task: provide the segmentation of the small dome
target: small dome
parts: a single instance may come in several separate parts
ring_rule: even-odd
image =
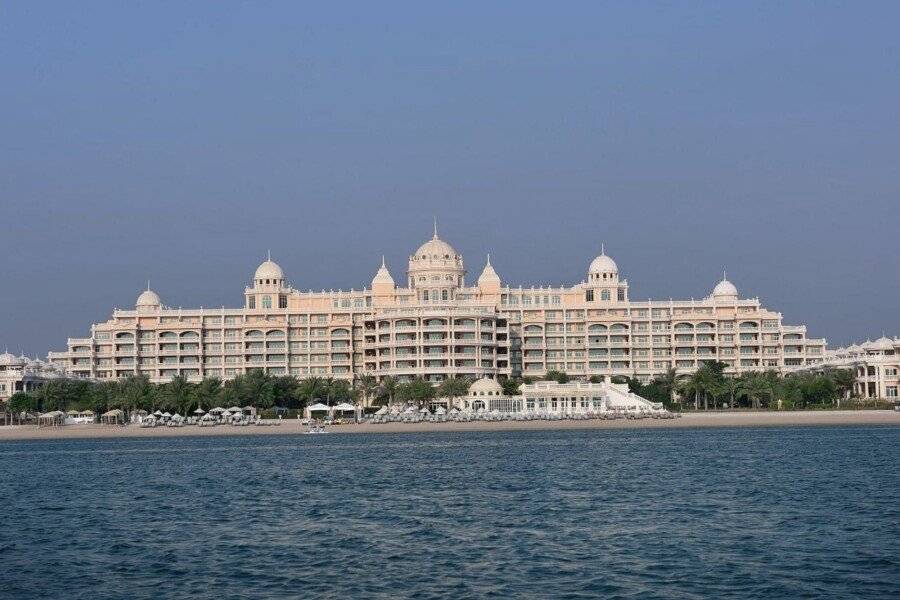
[[[254,276],[255,280],[265,279],[274,280],[284,280],[284,275],[280,266],[269,258],[260,265],[257,269]]]
[[[852,344],[852,345],[845,349],[849,353],[858,353],[862,351],[862,347],[856,344]]]
[[[381,267],[380,267],[372,281],[373,289],[376,284],[386,284],[392,286],[396,285],[386,266],[384,257],[383,256]]]
[[[607,256],[604,251],[601,255],[597,256],[591,263],[589,267],[589,274],[602,273],[613,273],[618,274],[618,267],[614,260]]]
[[[712,293],[712,297],[738,297],[738,292],[735,286],[731,282],[724,278],[715,287]]]
[[[27,359],[20,358],[8,352],[4,352],[3,354],[0,354],[0,366],[23,366],[27,363]]]
[[[469,395],[473,396],[488,395],[502,395],[502,387],[496,380],[486,377],[484,377],[471,384],[469,388]]]
[[[501,282],[500,278],[491,264],[490,259],[490,255],[488,255],[486,264],[481,274],[478,279],[478,286],[483,287],[487,284],[500,284]]]
[[[142,292],[137,299],[136,304],[137,307],[159,307],[161,304],[161,299],[156,293],[148,288],[148,289]]]
[[[879,345],[880,348],[888,350],[893,349],[894,345],[894,341],[889,338],[883,336],[874,342]]]

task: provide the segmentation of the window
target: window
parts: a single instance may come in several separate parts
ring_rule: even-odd
[[[279,309],[283,309],[287,308],[287,297],[284,295],[280,295],[279,298]]]
[[[250,296],[248,299],[248,308],[251,309],[255,309],[256,307],[256,300],[255,296]]]
[[[262,308],[265,309],[271,309],[272,307],[272,301],[271,296],[267,296],[269,295],[263,297],[262,302]]]
[[[625,292],[624,288],[619,288],[617,291],[617,300],[620,301],[624,301],[625,299]]]
[[[611,295],[609,289],[605,289],[601,291],[601,301],[608,301],[611,299]]]
[[[593,302],[594,300],[594,294],[593,290],[587,290],[585,293],[585,301],[588,302]]]

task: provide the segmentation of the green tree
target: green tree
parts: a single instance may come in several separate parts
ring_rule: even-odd
[[[849,369],[831,369],[826,372],[826,376],[830,377],[833,382],[838,393],[837,403],[839,407],[841,399],[850,399],[856,378],[854,372]]]
[[[356,383],[356,388],[362,396],[363,404],[366,406],[370,404],[370,400],[375,394],[378,388],[378,385],[375,377],[369,374],[363,374],[358,379]]]
[[[430,383],[421,378],[417,378],[407,382],[402,383],[398,386],[397,393],[397,398],[403,401],[418,405],[421,408],[434,397],[435,389]]]
[[[755,410],[761,408],[763,402],[773,399],[773,391],[771,383],[763,374],[757,373],[749,373],[741,378],[741,391],[748,399]]]
[[[387,404],[393,404],[397,396],[398,389],[400,385],[395,377],[391,376],[387,376],[382,379],[382,381],[380,385],[378,394],[381,399],[386,399]]]
[[[555,381],[558,383],[563,384],[568,383],[570,379],[568,375],[564,372],[556,370],[548,370],[544,377],[544,380],[549,381]]]
[[[7,402],[7,407],[11,414],[21,423],[22,413],[33,412],[37,410],[37,400],[33,395],[23,392],[16,392],[11,396]]]
[[[193,391],[195,405],[207,411],[214,407],[219,400],[222,388],[222,383],[220,379],[215,377],[206,377],[196,385]]]
[[[514,396],[520,394],[520,382],[513,378],[507,378],[500,381],[504,396]]]
[[[468,378],[458,377],[450,377],[440,382],[436,392],[437,396],[452,399],[467,395],[470,384]]]
[[[174,377],[168,382],[162,385],[157,388],[157,400],[165,410],[186,415],[191,411],[195,396],[192,384],[189,383],[185,377],[179,375]]]
[[[313,376],[299,381],[297,388],[297,392],[298,398],[303,406],[310,405],[323,398],[325,394],[324,382],[321,378]]]

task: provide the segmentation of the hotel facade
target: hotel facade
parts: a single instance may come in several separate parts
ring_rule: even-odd
[[[571,287],[511,287],[504,284],[488,259],[474,285],[468,285],[462,256],[434,230],[434,234],[409,257],[405,285],[397,285],[383,260],[369,287],[358,291],[303,292],[290,287],[280,266],[270,259],[258,266],[240,308],[204,309],[169,309],[150,288],[139,295],[134,310],[114,310],[109,320],[91,326],[89,337],[69,338],[66,351],[49,353],[48,360],[71,376],[104,380],[142,374],[159,383],[180,375],[195,381],[207,376],[227,379],[258,369],[274,375],[315,376],[353,379],[363,375],[408,379],[421,376],[433,383],[452,376],[499,379],[524,376],[540,376],[553,369],[577,378],[627,376],[648,380],[672,367],[687,374],[708,361],[722,361],[731,373],[772,369],[785,372],[822,362],[826,340],[807,338],[805,326],[784,325],[781,314],[763,307],[757,298],[741,299],[734,285],[723,278],[703,300],[630,301],[628,282],[621,277],[616,263],[604,252],[589,264],[585,280]]]

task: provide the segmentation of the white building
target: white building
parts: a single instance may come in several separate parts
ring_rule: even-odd
[[[55,366],[37,359],[30,359],[24,356],[17,356],[5,351],[0,357],[0,404],[7,402],[11,396],[18,392],[32,392],[49,380],[63,377],[63,371]]]
[[[855,397],[870,399],[885,399],[897,402],[900,398],[900,338],[881,337],[877,340],[826,351],[823,363],[803,368],[806,370],[822,371],[831,368],[840,368],[852,370],[856,378],[853,391]]]
[[[514,376],[540,376],[551,370],[565,371],[573,377],[626,375],[646,380],[671,368],[690,373],[706,361],[723,361],[731,373],[771,369],[784,371],[821,362],[826,341],[807,338],[805,326],[784,325],[781,314],[762,306],[758,298],[741,298],[735,286],[724,278],[701,300],[630,301],[628,283],[620,274],[617,264],[604,252],[589,263],[584,281],[571,286],[515,287],[505,284],[488,259],[475,283],[468,285],[462,255],[435,233],[409,256],[405,285],[397,285],[383,260],[370,285],[360,290],[305,292],[289,285],[281,267],[269,258],[256,270],[241,307],[216,309],[174,309],[165,306],[158,294],[148,289],[140,294],[133,309],[115,309],[108,320],[91,326],[89,336],[69,339],[66,351],[49,353],[51,361],[75,376],[110,380],[140,373],[159,383],[179,374],[193,380],[211,376],[227,379],[258,368],[274,375],[319,376],[351,379],[368,373],[380,380],[389,375],[402,380],[420,376],[435,382],[451,376],[497,379]]]
[[[553,381],[541,381],[520,385],[520,394],[515,396],[504,396],[501,387],[495,380],[484,378],[475,382],[470,386],[468,396],[460,400],[458,408],[473,411],[497,411],[507,413],[520,413],[524,412],[568,415],[622,411],[635,413],[663,411],[663,406],[658,403],[653,403],[631,392],[626,384],[616,384],[606,381],[595,383],[574,380],[564,384]]]

